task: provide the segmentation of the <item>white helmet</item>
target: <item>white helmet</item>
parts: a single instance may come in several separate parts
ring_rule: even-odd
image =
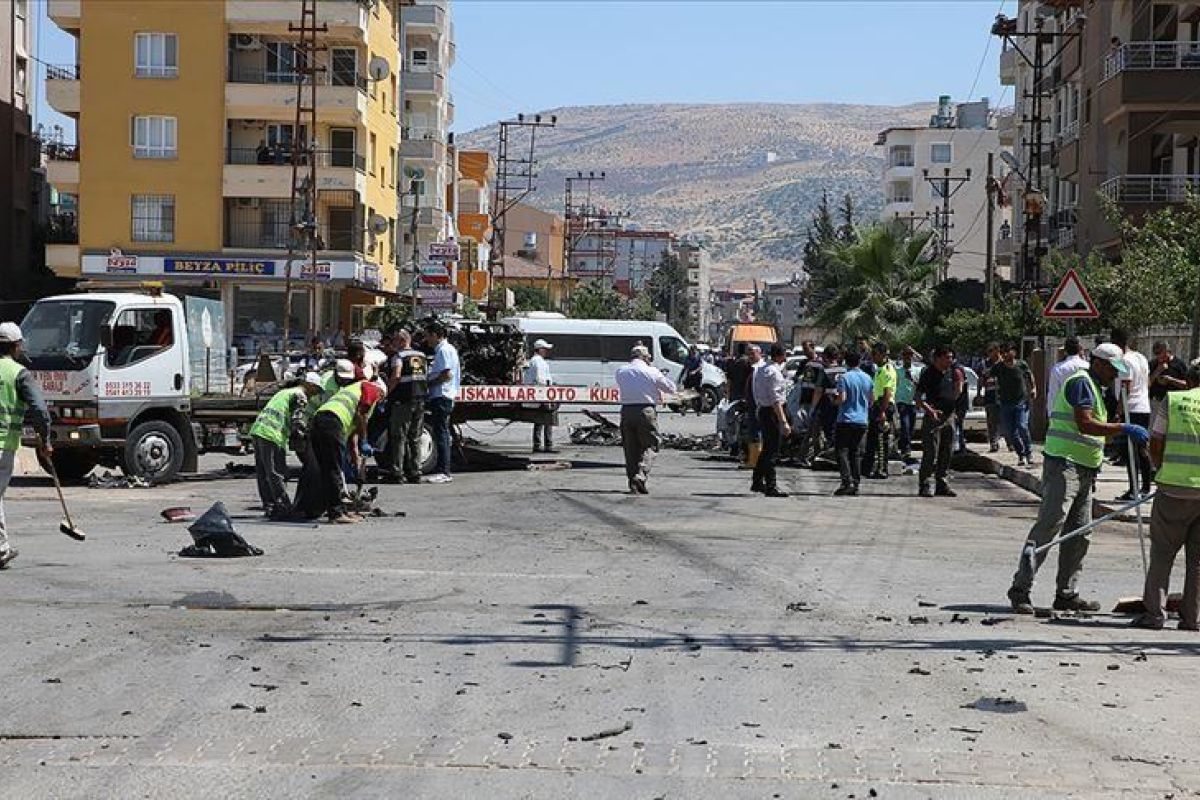
[[[23,335],[19,326],[13,322],[4,322],[0,324],[0,343],[13,343],[23,341]]]

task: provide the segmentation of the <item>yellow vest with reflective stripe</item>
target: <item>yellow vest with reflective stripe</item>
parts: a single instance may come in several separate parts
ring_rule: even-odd
[[[17,389],[17,378],[25,368],[10,357],[0,358],[0,451],[15,451],[19,449],[23,426],[26,404],[19,396]]]
[[[1167,432],[1161,467],[1155,477],[1156,482],[1163,485],[1200,489],[1200,387],[1185,391],[1167,393]]]
[[[1054,406],[1051,411],[1044,449],[1045,454],[1059,457],[1080,465],[1094,469],[1100,468],[1103,460],[1104,437],[1087,435],[1080,432],[1075,422],[1074,410],[1067,398],[1067,387],[1074,381],[1085,380],[1090,384],[1095,401],[1092,411],[1093,416],[1097,421],[1104,422],[1108,419],[1101,390],[1086,370],[1080,370],[1066,380],[1056,396]]]
[[[250,434],[259,437],[282,447],[286,447],[290,434],[293,403],[301,397],[308,398],[302,385],[276,392],[260,413],[250,429]]]
[[[319,408],[318,413],[325,412],[331,412],[338,418],[342,425],[344,437],[348,439],[354,428],[355,416],[362,399],[363,389],[362,380],[341,389]]]

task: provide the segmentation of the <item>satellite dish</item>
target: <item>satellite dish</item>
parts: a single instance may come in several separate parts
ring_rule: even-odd
[[[386,233],[389,229],[389,223],[388,219],[378,214],[373,214],[369,220],[369,226],[372,232],[378,235]]]
[[[378,82],[387,79],[391,73],[391,69],[387,60],[381,56],[375,56],[369,61],[368,70],[368,74],[372,80]]]
[[[406,166],[404,170],[406,177],[416,180],[420,180],[424,178],[424,169],[416,167]]]

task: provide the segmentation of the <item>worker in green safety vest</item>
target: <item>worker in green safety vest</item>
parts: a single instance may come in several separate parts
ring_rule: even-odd
[[[1044,451],[1041,504],[1038,517],[1026,539],[1040,546],[1048,543],[1064,530],[1073,531],[1090,523],[1094,483],[1102,464],[1105,439],[1124,433],[1140,444],[1148,441],[1148,432],[1141,425],[1108,423],[1102,390],[1128,372],[1121,347],[1106,342],[1092,350],[1089,368],[1075,373],[1065,380],[1051,409]],[[1089,545],[1087,535],[1065,541],[1059,547],[1057,589],[1053,609],[1068,611],[1098,611],[1099,603],[1078,596],[1077,583]],[[1035,610],[1031,602],[1032,575],[1018,568],[1007,596],[1017,614],[1032,614]],[[1035,566],[1040,567],[1046,555],[1040,553]]]
[[[326,515],[331,522],[345,524],[361,521],[361,517],[347,511],[343,497],[342,468],[349,450],[356,468],[362,470],[364,456],[370,451],[366,441],[366,424],[373,408],[383,397],[383,390],[373,382],[363,380],[352,362],[342,359],[337,362],[335,373],[340,390],[318,408],[310,428],[309,443],[311,464],[306,466],[298,493],[304,500],[297,500],[297,509],[309,519]]]
[[[1179,613],[1179,630],[1200,631],[1200,360],[1192,362],[1186,377],[1188,390],[1166,393],[1163,410],[1151,423],[1150,457],[1157,470],[1155,480],[1159,487],[1154,499],[1150,525],[1150,560],[1144,590],[1144,613],[1133,621],[1132,626],[1160,630],[1165,624],[1165,606],[1170,576],[1175,559],[1181,548],[1185,551],[1185,585]]]
[[[3,497],[13,475],[16,454],[20,447],[24,424],[27,414],[38,437],[38,453],[44,459],[50,459],[53,454],[50,442],[50,414],[40,392],[40,388],[30,373],[20,362],[23,356],[23,334],[15,322],[0,323],[0,569],[5,568],[19,553],[10,544],[4,512]]]
[[[254,447],[257,484],[262,506],[267,517],[278,520],[291,518],[292,504],[286,489],[287,472],[286,457],[289,448],[301,454],[306,446],[309,399],[321,392],[321,378],[316,372],[308,372],[301,384],[277,391],[262,410],[251,427],[250,432]]]

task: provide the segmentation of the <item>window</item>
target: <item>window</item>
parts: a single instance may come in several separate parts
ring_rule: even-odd
[[[369,138],[368,161],[368,172],[372,175],[376,175],[377,161],[377,135],[374,133],[370,133]]]
[[[134,116],[132,122],[132,145],[135,158],[158,159],[175,158],[177,154],[177,121],[175,117],[159,116]]]
[[[354,86],[356,82],[357,68],[357,51],[352,48],[332,48],[332,60],[331,81],[333,86]]]
[[[901,146],[893,146],[890,152],[891,156],[890,163],[891,167],[912,167],[914,163],[912,146],[903,145]]]
[[[895,203],[908,203],[912,202],[912,185],[911,181],[893,181],[889,186],[888,202]]]
[[[952,163],[952,145],[949,143],[932,143],[930,149],[930,162],[936,164],[948,164]]]
[[[125,367],[145,360],[171,347],[174,341],[172,310],[163,308],[126,309],[118,317],[112,331],[112,341],[106,356],[106,364],[110,367]]]
[[[392,174],[391,183],[388,182],[385,168],[385,174],[382,176],[381,181],[384,185],[395,186],[395,167],[397,155],[397,152],[395,148],[389,148],[389,159],[387,163],[392,166],[393,171]]]
[[[669,361],[682,364],[688,356],[688,347],[682,340],[676,337],[669,336],[659,337],[659,345],[663,358]]]
[[[294,83],[299,80],[297,70],[299,63],[299,57],[296,47],[284,42],[270,42],[266,44],[267,56],[267,68],[265,78],[265,83]]]
[[[141,78],[163,78],[176,77],[178,73],[177,48],[177,38],[176,34],[160,33],[137,33],[135,37],[135,76]]]
[[[429,63],[428,51],[423,49],[413,49],[410,60],[413,71],[428,71]]]
[[[163,195],[133,195],[132,200],[132,240],[139,242],[173,242],[175,223],[175,196]]]

